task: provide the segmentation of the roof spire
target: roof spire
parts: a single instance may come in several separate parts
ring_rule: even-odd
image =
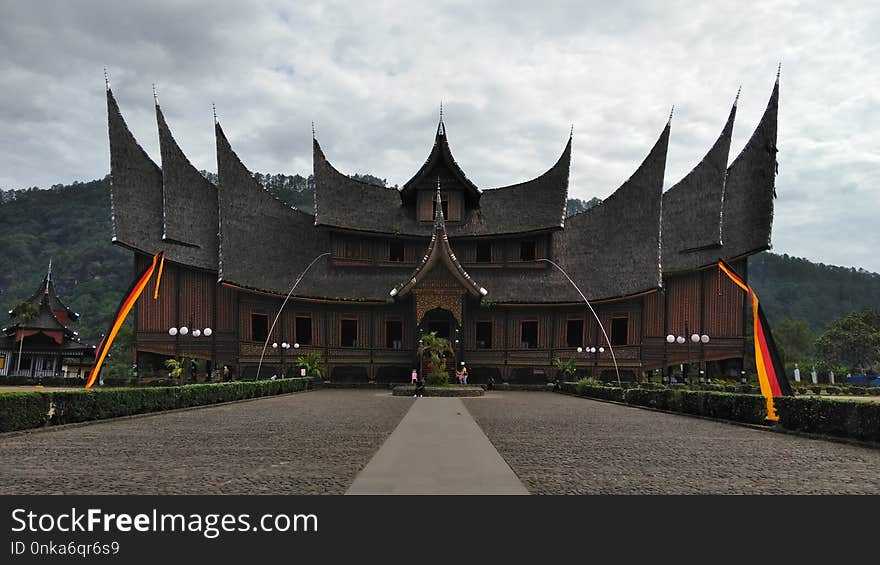
[[[52,264],[52,258],[50,258],[48,266],[48,269],[46,279],[46,286],[45,291],[48,295],[49,289],[49,285],[51,280]]]
[[[441,123],[443,120],[443,102],[441,98],[440,104],[439,119]]]
[[[737,92],[733,106],[735,107],[738,105],[738,101],[741,93],[741,85],[740,85]]]
[[[671,123],[674,113],[674,104],[671,109],[669,117],[668,124],[672,124]]]
[[[778,64],[776,79],[776,83],[778,84],[780,79],[781,69],[781,60]]]
[[[438,174],[437,180],[436,195],[435,202],[436,200],[435,222],[444,222],[445,220],[444,215],[443,217],[442,200],[440,186],[440,178]]]
[[[312,137],[314,141],[316,138],[315,122],[313,121],[312,120],[311,125]]]
[[[570,129],[570,138],[574,137],[573,136],[573,133],[574,125],[572,122]]]
[[[106,90],[110,90],[110,86],[109,75],[106,67],[105,65],[104,70],[105,86]]]
[[[215,125],[218,123],[217,113],[216,111],[216,107],[214,102],[212,102],[212,108]]]
[[[154,102],[156,106],[159,106],[159,102],[158,97],[156,85],[154,82],[152,85],[153,96],[154,98]]]

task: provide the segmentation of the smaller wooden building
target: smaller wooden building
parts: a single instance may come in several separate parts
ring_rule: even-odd
[[[80,340],[77,333],[67,326],[80,316],[64,304],[57,294],[51,279],[51,262],[46,277],[27,302],[34,306],[37,314],[28,320],[16,320],[13,309],[8,312],[15,322],[0,331],[0,382],[17,378],[34,379],[69,377],[74,378],[80,377],[93,365],[95,346],[84,343]]]

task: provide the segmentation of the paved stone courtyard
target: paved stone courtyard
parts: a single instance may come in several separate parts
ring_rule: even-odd
[[[0,494],[340,494],[345,493],[414,405],[441,399],[394,397],[385,391],[321,390],[222,406],[22,434],[0,435]],[[880,450],[659,413],[550,393],[505,391],[463,401],[463,409],[451,412],[458,418],[473,418],[478,426],[462,423],[461,434],[487,435],[481,457],[494,447],[531,494],[604,493],[880,493]],[[424,428],[439,445],[457,440],[440,425]]]
[[[533,494],[791,494],[880,493],[880,450],[762,430],[550,393],[503,393],[482,401],[467,399],[464,403],[488,437]]]

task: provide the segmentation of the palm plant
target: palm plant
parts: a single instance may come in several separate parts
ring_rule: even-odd
[[[31,302],[24,301],[15,305],[11,311],[17,322],[20,327],[24,326],[39,315],[39,309]],[[20,372],[21,359],[23,351],[24,334],[20,340],[20,348],[17,362],[16,373]]]
[[[570,380],[577,370],[576,365],[576,359],[573,357],[566,361],[564,361],[557,357],[553,359],[553,363],[557,368],[559,373],[561,373],[561,378],[565,380]],[[556,381],[560,380],[559,375]]]
[[[437,337],[436,332],[432,332],[422,335],[419,343],[418,352],[420,360],[428,356],[427,367],[427,383],[435,385],[443,385],[448,384],[448,375],[446,368],[444,356],[448,353],[453,355],[454,351],[448,339]]]
[[[166,360],[164,364],[169,370],[169,376],[175,379],[179,379],[183,374],[185,365],[183,359],[170,358]]]
[[[297,358],[297,365],[302,369],[306,369],[306,375],[311,377],[322,378],[324,374],[324,369],[322,365],[322,359],[320,354],[316,352],[312,352],[305,355],[302,355]]]

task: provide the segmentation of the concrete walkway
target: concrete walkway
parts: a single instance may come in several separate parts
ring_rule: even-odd
[[[346,494],[529,494],[523,484],[498,452],[458,398],[418,398],[399,424],[366,466],[357,476]]]

